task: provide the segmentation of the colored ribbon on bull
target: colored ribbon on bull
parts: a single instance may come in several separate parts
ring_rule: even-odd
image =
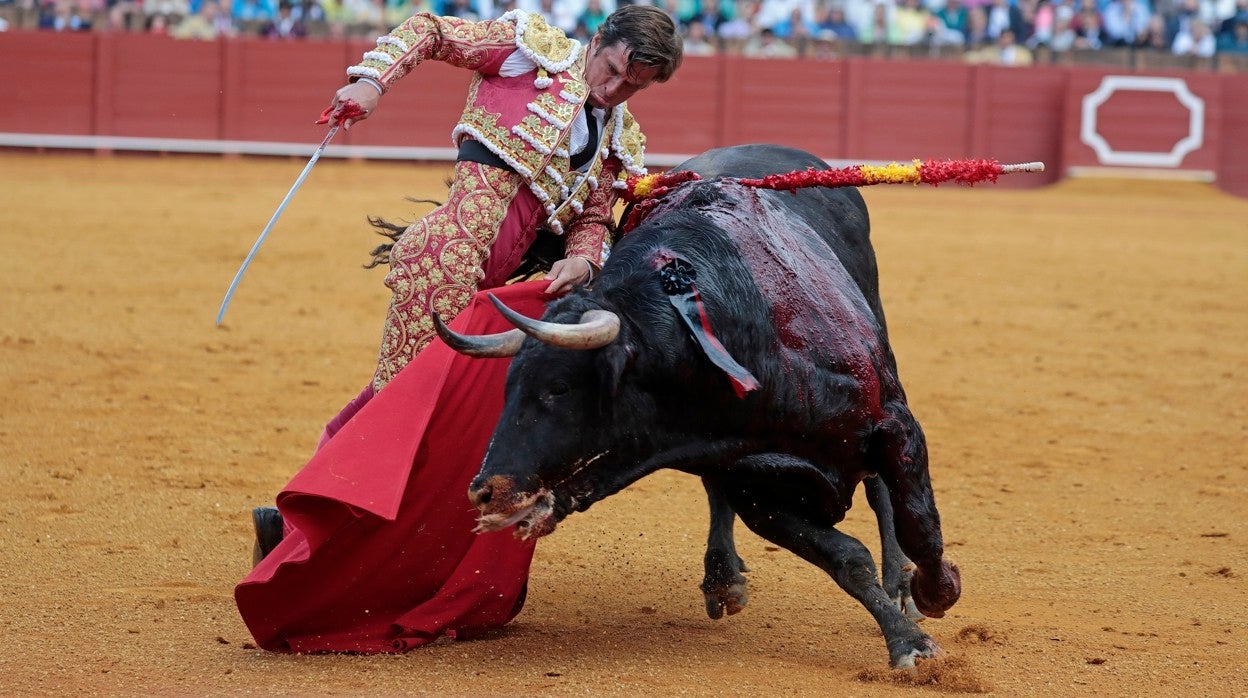
[[[715,336],[696,286],[696,271],[691,263],[681,258],[674,258],[659,269],[662,285],[678,315],[685,324],[711,362],[726,373],[738,398],[744,397],[745,393],[758,389],[760,384],[750,371],[738,363]]]
[[[232,280],[221,302],[215,324],[220,326],[233,295],[251,262],[295,193],[299,189],[335,134],[346,120],[356,118],[364,114],[364,109],[354,102],[349,100],[342,103],[336,108],[330,107],[323,112],[315,123],[319,124],[328,123],[330,119],[334,121],[323,140],[289,190],[254,243]]]
[[[889,183],[929,184],[934,186],[950,181],[969,186],[984,182],[995,182],[1000,175],[1024,172],[1044,172],[1044,162],[1032,162],[1016,164],[1003,164],[990,159],[936,160],[915,160],[906,165],[894,162],[883,165],[862,164],[843,168],[813,169],[769,175],[761,178],[735,179],[738,183],[752,187],[781,190],[791,190],[810,187],[855,187]],[[701,178],[691,171],[670,171],[665,173],[628,177],[621,197],[629,203],[662,197],[680,184]]]
[[[1016,164],[1002,164],[995,160],[981,159],[916,161],[910,164],[862,165],[821,170],[812,169],[770,175],[760,178],[735,179],[739,184],[757,188],[791,191],[812,187],[838,188],[902,183],[938,185],[947,181],[970,186],[984,182],[996,182],[1000,175],[1024,172],[1044,172],[1044,162],[1032,162]],[[686,182],[700,179],[696,173],[685,171],[670,171],[666,173],[629,177],[620,197],[633,204],[621,227],[626,233],[636,228],[667,193]]]
[[[909,165],[894,163],[883,165],[857,165],[845,168],[821,170],[809,169],[804,171],[770,175],[761,178],[736,180],[747,186],[779,190],[792,190],[808,187],[856,187],[880,184],[903,183],[938,185],[947,181],[970,186],[983,182],[996,182],[1000,175],[1018,172],[1044,172],[1044,163],[1038,162],[1004,165],[995,160],[979,159],[938,161],[934,160],[921,161],[916,159]]]
[[[636,176],[628,178],[625,189],[621,192],[621,198],[630,203],[626,217],[622,223],[622,231],[627,232],[635,229],[666,194],[683,183],[701,179],[696,172],[686,170]]]
[[[634,202],[650,198],[661,198],[673,188],[686,182],[701,179],[700,175],[695,172],[686,170],[629,177],[626,182],[626,187],[620,197],[629,202]]]

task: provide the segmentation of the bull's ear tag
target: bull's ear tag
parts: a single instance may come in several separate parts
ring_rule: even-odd
[[[707,315],[696,286],[696,270],[690,262],[675,256],[659,270],[662,285],[678,315],[685,324],[706,355],[713,363],[727,374],[738,397],[743,397],[746,392],[756,390],[759,386],[757,379],[733,358],[714,335]]]

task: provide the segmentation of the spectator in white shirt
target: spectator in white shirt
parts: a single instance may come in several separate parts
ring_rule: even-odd
[[[1185,55],[1201,57],[1212,57],[1216,50],[1216,39],[1206,23],[1198,19],[1193,18],[1188,21],[1186,31],[1181,31],[1176,35],[1172,47],[1173,53],[1177,55]]]
[[[1137,40],[1146,33],[1151,13],[1145,4],[1136,0],[1113,0],[1106,7],[1103,14],[1103,28],[1109,44],[1120,46],[1129,46],[1135,44]]]

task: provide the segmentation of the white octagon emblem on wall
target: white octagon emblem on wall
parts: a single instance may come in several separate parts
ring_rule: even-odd
[[[1204,117],[1204,101],[1192,93],[1183,79],[1139,76],[1105,76],[1097,89],[1083,98],[1080,140],[1094,150],[1100,163],[1104,165],[1116,165],[1177,168],[1187,154],[1200,148],[1203,143]],[[1169,152],[1127,151],[1116,151],[1099,133],[1097,127],[1098,108],[1118,90],[1171,93],[1189,111],[1189,125],[1187,135],[1176,143]]]

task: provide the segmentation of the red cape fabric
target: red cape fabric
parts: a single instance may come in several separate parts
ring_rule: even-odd
[[[474,535],[476,512],[466,497],[468,484],[478,470],[502,407],[507,359],[475,359],[458,354],[436,339],[320,449],[276,498],[289,530],[284,540],[234,589],[238,610],[260,647],[274,651],[313,652],[402,652],[432,641],[445,633],[462,639],[505,624],[522,609],[535,541],[516,541],[510,530]],[[487,334],[513,329],[482,292],[451,324],[458,333]],[[542,316],[546,281],[534,281],[490,290],[513,309],[532,318]]]

